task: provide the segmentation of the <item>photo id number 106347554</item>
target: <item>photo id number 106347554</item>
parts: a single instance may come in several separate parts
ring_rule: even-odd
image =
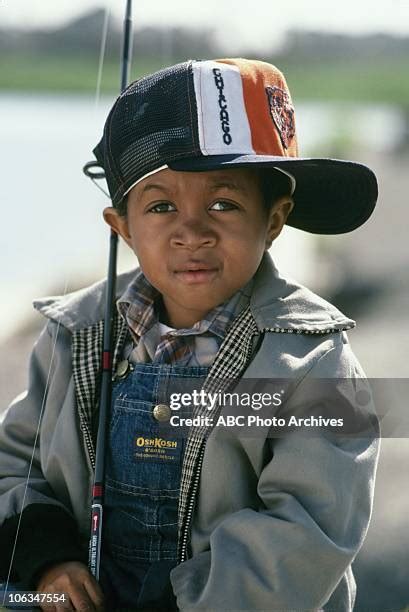
[[[1,603],[8,606],[13,605],[30,605],[49,604],[68,603],[68,596],[63,593],[42,593],[34,591],[11,591],[8,592],[0,598]]]

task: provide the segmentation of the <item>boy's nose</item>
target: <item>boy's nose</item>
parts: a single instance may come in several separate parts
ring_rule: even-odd
[[[217,239],[215,232],[205,223],[201,220],[197,219],[191,219],[183,222],[177,227],[171,237],[171,247],[187,248],[193,250],[203,247],[212,247],[216,245]]]

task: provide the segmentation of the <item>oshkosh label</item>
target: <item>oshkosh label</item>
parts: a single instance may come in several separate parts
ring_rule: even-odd
[[[177,452],[179,448],[180,440],[170,440],[160,437],[153,437],[137,436],[134,441],[135,449],[135,457],[145,459],[161,459],[167,461],[174,461],[178,454]]]

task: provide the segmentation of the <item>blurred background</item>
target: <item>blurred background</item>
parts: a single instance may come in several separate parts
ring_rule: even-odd
[[[289,4],[260,0],[248,7],[228,1],[175,0],[170,3],[134,3],[134,41],[132,79],[186,58],[253,57],[271,61],[284,71],[294,99],[301,156],[332,157],[353,159],[369,165],[379,177],[380,202],[368,223],[349,235],[319,238],[287,227],[270,251],[281,270],[326,297],[357,322],[357,328],[349,333],[351,343],[369,377],[388,380],[409,378],[408,352],[409,334],[409,245],[409,2],[394,0],[376,6],[368,0],[336,2],[292,0]],[[0,410],[26,386],[27,357],[44,321],[32,311],[31,300],[42,295],[67,293],[104,277],[108,252],[108,233],[100,213],[109,200],[82,174],[82,165],[93,157],[91,151],[100,138],[105,117],[118,92],[121,20],[125,2],[78,0],[39,0],[8,0],[0,5],[0,162],[2,230],[0,237],[1,268],[0,347],[3,358],[0,373]],[[373,517],[367,539],[354,565],[359,590],[356,611],[400,611],[409,606],[409,444],[397,425],[390,438],[383,441]],[[134,257],[121,247],[119,270],[129,269],[135,264]]]

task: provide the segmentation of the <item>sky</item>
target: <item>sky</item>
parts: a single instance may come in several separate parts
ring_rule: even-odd
[[[273,0],[258,0],[254,3],[243,0],[158,0],[154,2],[134,0],[133,5],[134,28],[154,24],[158,26],[179,25],[190,27],[209,26],[217,30],[226,47],[232,46],[258,48],[273,48],[282,42],[285,30],[295,28],[354,33],[385,32],[409,36],[409,0],[290,0],[286,3]],[[61,24],[79,14],[100,7],[108,7],[117,18],[122,18],[126,0],[0,0],[0,27],[40,27]]]

